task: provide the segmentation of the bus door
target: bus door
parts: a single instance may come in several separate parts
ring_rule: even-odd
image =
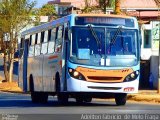
[[[67,60],[69,52],[68,53],[69,49],[68,51],[69,47],[69,45],[68,41],[69,43],[68,39],[69,41],[68,34],[68,30],[69,30],[68,26],[69,28],[68,23],[67,23],[65,24],[64,25],[64,31],[63,36],[64,34],[63,39],[63,48],[62,57],[63,55],[62,61],[63,59],[62,64],[62,71],[63,75],[62,73],[63,77],[62,75],[63,79],[63,91],[67,91],[67,80],[66,76],[67,72]]]
[[[26,39],[24,42],[24,49],[23,62],[23,70],[22,68],[23,72],[22,74],[23,78],[23,91],[26,92],[27,90],[27,65],[28,61],[27,63],[28,59],[28,51],[29,39]]]

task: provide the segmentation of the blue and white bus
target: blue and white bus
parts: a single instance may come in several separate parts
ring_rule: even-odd
[[[139,78],[140,60],[140,40],[138,23],[136,19],[132,17],[115,15],[98,14],[72,14],[48,23],[37,26],[23,32],[21,36],[21,41],[19,49],[20,54],[19,57],[19,84],[25,92],[31,92],[31,97],[33,102],[47,102],[48,98],[48,95],[57,95],[58,101],[63,103],[67,103],[69,98],[75,98],[77,103],[87,102],[91,102],[92,98],[104,98],[111,94],[115,99],[117,105],[125,105],[127,96],[127,93],[137,93],[138,91]]]

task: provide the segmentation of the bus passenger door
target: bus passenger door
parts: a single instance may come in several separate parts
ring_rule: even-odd
[[[68,42],[68,32],[69,28],[68,30],[68,24],[65,24],[67,25],[63,25],[65,26],[64,31],[64,37],[62,38],[64,38],[63,42],[62,57],[62,71],[63,75],[62,73],[63,81],[62,80],[63,84],[63,91],[67,91],[67,77],[66,79],[67,71],[67,62],[69,51],[68,53],[69,49],[68,51],[69,46],[67,45],[69,45]]]

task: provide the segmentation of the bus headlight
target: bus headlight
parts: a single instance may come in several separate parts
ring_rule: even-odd
[[[124,82],[132,81],[136,79],[138,77],[139,73],[139,71],[134,71],[134,72],[126,76],[126,79],[125,77]]]
[[[69,75],[74,78],[77,79],[82,80],[86,80],[84,76],[79,72],[71,68],[68,68]]]
[[[75,71],[73,73],[74,78],[75,76],[76,78],[79,74],[79,72]]]

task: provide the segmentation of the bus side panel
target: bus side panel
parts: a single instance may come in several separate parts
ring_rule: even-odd
[[[43,62],[43,83],[44,91],[47,92],[55,92],[55,79],[56,69],[57,71],[56,65],[58,61],[58,56],[50,54],[51,55],[44,55]]]
[[[42,66],[43,62],[42,64],[43,60],[43,56],[42,55],[40,56],[32,57],[28,58],[28,81],[31,74],[32,74],[33,77],[34,91],[43,91],[43,87],[42,74]]]

